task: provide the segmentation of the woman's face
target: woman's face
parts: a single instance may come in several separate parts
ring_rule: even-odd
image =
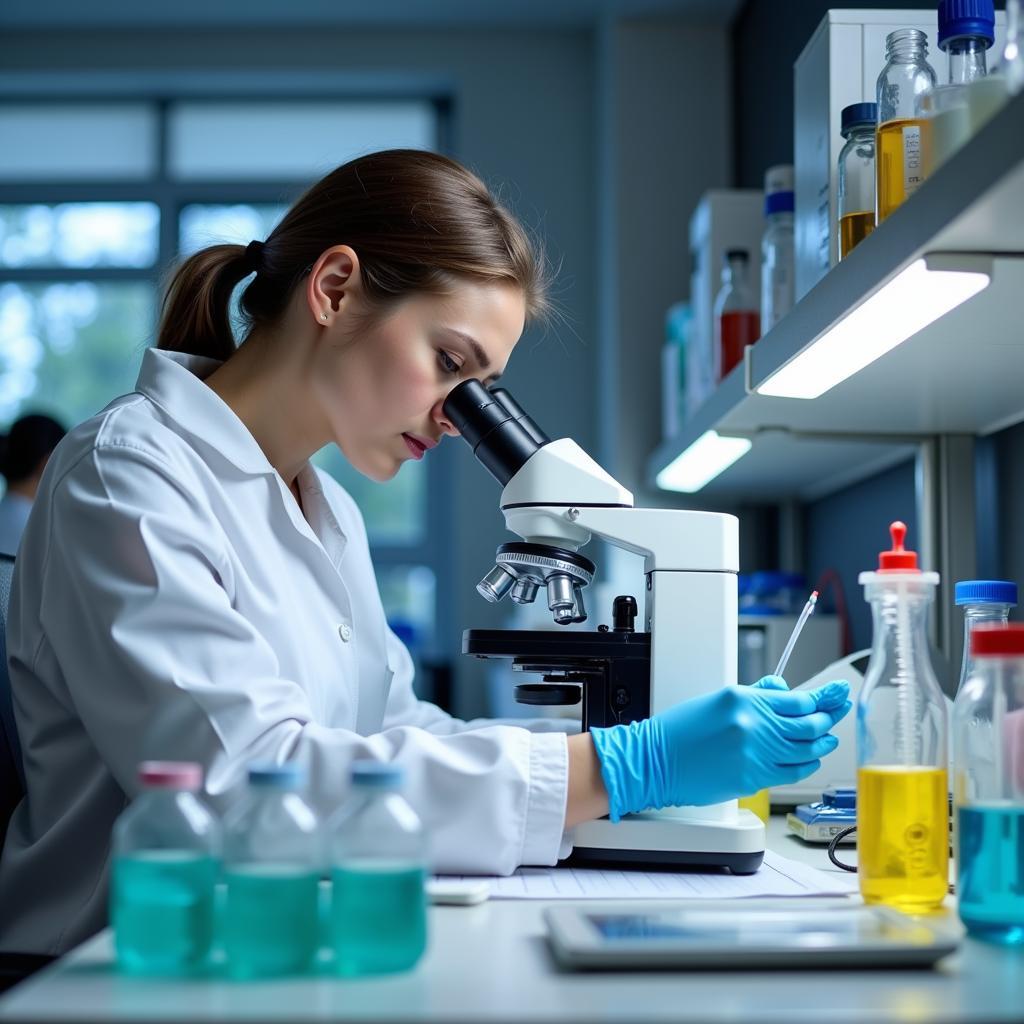
[[[491,384],[502,372],[524,328],[525,302],[521,290],[515,285],[460,281],[444,296],[421,294],[402,301],[394,310],[367,326],[355,327],[341,343],[324,345],[314,371],[319,395],[332,437],[352,466],[371,479],[382,482],[393,477],[406,460],[421,458],[447,434],[458,434],[441,409],[448,394],[458,384],[472,377]]]

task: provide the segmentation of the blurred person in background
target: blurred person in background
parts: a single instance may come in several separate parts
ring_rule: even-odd
[[[6,491],[0,503],[0,553],[15,555],[34,501],[42,474],[53,451],[67,432],[57,420],[45,415],[31,413],[16,420],[6,435],[0,435],[0,472],[6,480]]]

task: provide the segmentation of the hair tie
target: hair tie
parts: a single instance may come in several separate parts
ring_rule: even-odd
[[[252,272],[258,272],[262,261],[262,256],[264,248],[264,243],[257,240],[253,240],[245,247],[244,257],[247,265]]]

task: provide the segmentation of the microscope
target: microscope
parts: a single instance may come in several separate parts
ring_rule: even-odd
[[[637,629],[638,603],[633,594],[615,597],[610,622],[593,630],[465,630],[462,652],[475,657],[512,659],[513,671],[540,675],[542,682],[516,686],[516,700],[528,704],[581,704],[583,730],[640,720],[682,701],[737,681],[737,628],[738,520],[733,516],[708,512],[634,508],[633,496],[567,437],[551,441],[504,389],[489,390],[475,379],[453,388],[443,410],[480,461],[503,488],[499,501],[507,528],[522,540],[498,546],[494,566],[476,587],[485,600],[498,602],[508,593],[517,604],[530,604],[542,594],[558,627],[587,621],[584,588],[594,580],[596,565],[580,551],[594,536],[644,558],[642,590],[646,600],[641,629]],[[766,845],[762,820],[733,801],[711,806],[666,808],[626,816],[616,824],[606,818],[581,824],[572,830],[572,864],[629,867],[657,866],[726,867],[736,874],[751,874],[760,866]]]

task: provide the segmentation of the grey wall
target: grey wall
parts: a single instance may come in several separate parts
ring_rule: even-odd
[[[421,73],[449,78],[453,89],[455,154],[496,187],[525,221],[542,231],[554,260],[562,265],[557,297],[570,327],[545,334],[534,331],[524,336],[507,374],[507,385],[553,436],[574,435],[588,449],[595,450],[596,328],[596,228],[594,58],[593,34],[589,29],[376,31],[313,28],[271,30],[7,32],[0,39],[0,68],[48,71],[142,69],[182,72],[233,69]],[[449,648],[457,662],[456,705],[464,715],[484,712],[481,666],[459,656],[462,627],[497,625],[496,611],[475,594],[475,582],[493,562],[495,545],[508,538],[496,506],[498,488],[462,445],[455,455],[451,534],[452,600]]]
[[[804,511],[806,569],[809,585],[813,586],[827,569],[835,569],[841,579],[850,620],[853,651],[870,646],[872,633],[870,608],[857,581],[859,572],[876,569],[878,562],[878,553],[890,547],[889,524],[896,519],[902,520],[908,526],[907,547],[916,549],[920,542],[915,497],[915,467],[912,461],[900,465],[859,484],[807,505]],[[826,590],[822,595],[823,602],[830,604],[835,596]]]

